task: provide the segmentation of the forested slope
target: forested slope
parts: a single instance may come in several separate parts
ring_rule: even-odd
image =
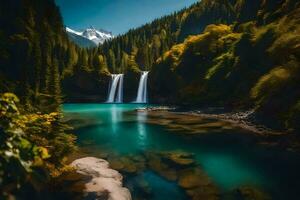
[[[47,106],[51,110],[58,106],[61,102],[61,95],[60,80],[64,69],[71,65],[75,59],[70,57],[70,51],[76,47],[69,42],[64,30],[63,22],[58,8],[52,0],[41,1],[33,0],[24,0],[20,1],[9,1],[1,2],[0,23],[1,24],[0,33],[1,42],[0,47],[1,55],[0,62],[1,86],[0,88],[1,92],[14,92],[20,96],[22,103],[28,106],[33,103],[43,109]]]
[[[62,96],[60,84],[64,69],[68,67],[74,59],[69,56],[70,49],[78,48],[69,42],[64,30],[63,23],[58,9],[52,0],[14,0],[10,1],[1,1],[0,6],[0,177],[0,199],[51,199],[51,195],[47,191],[46,186],[51,177],[59,175],[64,166],[64,158],[75,149],[75,136],[69,134],[69,128],[62,120],[60,109],[62,101]]]
[[[300,54],[300,9],[299,2],[286,0],[278,1],[267,0],[265,1],[251,1],[252,7],[248,5],[250,1],[233,1],[230,7],[235,9],[236,20],[230,24],[209,25],[205,28],[204,32],[198,35],[188,37],[184,42],[174,46],[159,59],[153,67],[151,74],[151,89],[152,99],[162,102],[169,102],[202,106],[223,106],[235,109],[256,109],[257,113],[267,122],[278,128],[293,129],[299,128],[300,98],[300,68],[299,64]]]

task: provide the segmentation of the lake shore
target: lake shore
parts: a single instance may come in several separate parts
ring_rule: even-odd
[[[300,152],[300,138],[294,133],[287,131],[277,130],[270,128],[263,124],[259,122],[256,118],[256,114],[254,110],[243,111],[237,112],[229,112],[222,109],[213,108],[209,108],[205,110],[183,110],[179,108],[166,106],[160,106],[158,107],[149,107],[142,109],[137,109],[136,112],[147,112],[149,116],[162,117],[159,119],[170,118],[177,118],[176,123],[190,119],[193,123],[197,123],[197,119],[215,120],[225,122],[225,124],[229,123],[228,124],[233,127],[243,129],[257,137],[261,139],[260,144],[271,146],[277,146],[284,149],[291,151],[295,151]],[[163,121],[157,123],[150,120],[150,123],[164,125]],[[217,124],[209,124],[210,128],[217,127]],[[205,126],[198,126],[194,128],[205,128]],[[181,131],[186,130],[184,126]],[[191,126],[190,121],[188,125]],[[188,122],[182,122],[186,124]],[[203,131],[197,131],[200,133]]]

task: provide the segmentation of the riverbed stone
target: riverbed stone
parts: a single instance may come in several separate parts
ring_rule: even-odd
[[[136,173],[140,172],[145,169],[145,160],[144,158],[140,158],[140,156],[134,156],[128,155],[130,156],[113,156],[109,157],[108,162],[109,160],[110,165],[113,169],[118,170],[125,173]]]
[[[176,167],[186,167],[190,166],[195,165],[194,155],[193,154],[180,151],[174,152],[162,153],[162,160],[165,162],[171,164],[169,165],[174,165]]]
[[[149,168],[168,180],[173,181],[177,180],[177,173],[175,169],[170,168],[167,164],[163,163],[159,155],[155,154],[150,154],[152,155],[148,155],[148,164]]]
[[[196,200],[200,199],[211,200],[219,199],[219,193],[217,188],[206,174],[198,167],[192,167],[194,168],[190,168],[179,171],[179,176],[178,185],[184,189],[185,189],[187,193],[191,198],[191,199]]]
[[[213,133],[220,133],[225,131],[223,130],[231,130],[235,128],[233,124],[229,122],[216,119],[207,118],[189,113],[178,113],[166,111],[153,111],[148,113],[147,123],[164,126],[168,131],[181,134],[192,135],[197,135]]]
[[[124,165],[124,164],[121,160],[117,159],[111,159],[107,160],[109,161],[111,167],[116,170],[123,170],[125,166]]]
[[[84,190],[84,199],[90,199],[91,197],[95,199],[99,199],[118,200],[131,200],[131,195],[128,189],[123,187],[122,184],[123,177],[118,171],[114,170],[109,167],[109,163],[105,160],[93,157],[86,157],[84,158],[78,159],[72,162],[71,166],[75,168],[77,173],[82,175],[92,177],[88,180],[85,180],[84,185],[85,189]]]
[[[235,197],[236,197],[243,200],[271,200],[271,198],[268,194],[263,191],[262,191],[257,188],[249,186],[242,186],[244,187],[240,187],[234,191]]]
[[[179,173],[179,182],[178,180],[179,185],[183,188],[194,188],[196,187],[208,185],[210,182],[200,169],[196,168],[188,168],[190,169],[181,170]]]
[[[204,187],[202,188],[193,189],[189,190],[186,190],[187,195],[191,197],[191,200],[216,200],[220,199],[218,192],[218,191],[213,188]]]
[[[69,124],[75,129],[79,129],[88,127],[95,126],[102,124],[104,123],[100,120],[96,120],[92,118],[83,117],[78,113],[66,113],[64,117],[64,121]]]

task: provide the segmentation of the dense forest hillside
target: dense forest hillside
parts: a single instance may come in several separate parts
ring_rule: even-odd
[[[64,30],[63,22],[57,6],[50,0],[43,1],[25,0],[20,1],[11,1],[1,2],[0,22],[1,26],[0,32],[1,42],[0,48],[1,54],[0,53],[1,86],[0,88],[1,92],[14,92],[23,98],[20,99],[24,105],[30,106],[30,104],[35,104],[41,109],[47,109],[54,110],[61,102],[61,94],[60,81],[63,70],[69,66],[74,58],[68,58],[70,55],[70,51],[76,47],[69,42]]]
[[[52,0],[14,0],[12,1],[1,1],[0,6],[0,127],[0,199],[32,199],[51,198],[45,191],[45,186],[52,176],[57,176],[64,167],[64,157],[75,149],[75,136],[69,134],[69,127],[62,121],[62,117],[59,111],[62,102],[61,79],[64,69],[68,67],[74,58],[70,57],[70,50],[78,48],[69,42],[64,30],[63,23],[58,8]]]
[[[184,42],[174,46],[159,59],[152,69],[151,74],[151,92],[153,100],[168,102],[204,106],[223,106],[236,109],[255,109],[260,116],[274,127],[293,130],[299,128],[300,100],[300,92],[299,88],[300,78],[299,74],[300,66],[300,51],[299,47],[300,41],[299,33],[300,5],[298,1],[258,1],[250,6],[244,1],[231,1],[236,4],[228,4],[230,8],[235,8],[236,20],[230,24],[213,24],[206,27],[203,33],[193,36],[189,36]],[[242,16],[245,12],[252,15]]]

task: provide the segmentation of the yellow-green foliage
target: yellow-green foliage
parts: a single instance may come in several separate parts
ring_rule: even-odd
[[[216,63],[210,68],[209,68],[205,76],[205,79],[209,79],[222,68],[228,66],[228,63],[232,63],[230,62],[235,59],[234,52],[233,54],[232,48],[235,43],[236,42],[240,39],[242,34],[240,33],[234,33],[230,32],[226,34],[218,39],[218,45],[223,47],[227,47],[228,49],[227,51],[214,59],[214,63]]]
[[[274,40],[265,50],[271,58],[273,62],[277,63],[278,67],[274,68],[268,73],[261,77],[251,91],[251,97],[257,100],[257,105],[265,101],[273,101],[267,98],[276,92],[278,92],[283,87],[287,87],[295,80],[299,79],[299,64],[298,60],[300,56],[300,25],[299,27],[300,19],[299,20],[300,15],[299,12],[295,12],[291,15],[287,15],[275,22],[268,25],[259,27],[255,29],[254,36],[252,42],[256,43],[262,39],[267,32],[272,31],[274,36]]]
[[[300,119],[299,92],[300,68],[300,4],[293,0],[287,0],[275,5],[273,1],[256,1],[251,5],[252,1],[236,0],[234,9],[238,19],[230,26],[221,24],[217,25],[214,24],[207,26],[201,34],[188,36],[183,43],[174,46],[159,59],[157,65],[153,67],[158,77],[164,79],[166,73],[170,73],[176,80],[176,91],[174,96],[180,97],[178,101],[183,101],[196,105],[209,103],[245,107],[251,107],[256,106],[258,112],[271,118],[278,120],[276,126],[288,127],[286,121],[290,127],[295,127],[296,119]],[[175,86],[171,85],[163,89],[160,96],[164,96],[165,91],[171,91]],[[187,36],[193,32],[192,28],[185,27]],[[215,1],[201,1],[207,5]],[[196,24],[186,24],[193,26],[201,25],[200,21]],[[162,86],[167,85],[158,81]],[[291,120],[287,120],[289,115]],[[214,21],[214,23],[223,21]]]
[[[192,48],[195,51],[206,54],[205,52],[209,52],[214,53],[217,49],[221,47],[222,48],[224,44],[224,40],[220,38],[222,38],[222,36],[232,33],[231,27],[230,26],[221,24],[217,25],[211,24],[213,25],[208,25],[205,29],[203,33],[197,36],[192,36],[190,37],[184,42],[188,48]]]
[[[32,143],[29,138],[25,130],[28,128],[26,124],[27,122],[27,117],[21,115],[16,105],[19,101],[17,97],[14,94],[6,93],[0,95],[0,139],[1,143],[0,148],[0,172],[1,176],[0,183],[0,197],[5,193],[9,194],[14,189],[21,186],[22,183],[21,178],[27,177],[26,173],[30,173],[34,171],[33,167],[35,167],[43,165],[44,160],[50,157],[47,148],[37,143]],[[8,183],[10,185],[8,190],[5,189]],[[32,129],[36,129],[33,126]]]
[[[281,66],[273,69],[267,74],[261,77],[254,87],[252,88],[251,93],[251,97],[259,100],[259,102],[264,100],[265,97],[272,93],[276,90],[281,86],[285,84],[286,81],[288,81],[291,75],[291,71],[287,68],[281,67]]]
[[[230,33],[231,31],[231,27],[227,25],[223,24],[217,24],[219,25],[212,24],[210,25],[209,25],[205,28],[204,33],[209,32],[210,34],[218,36]]]
[[[172,63],[171,70],[174,70],[175,68],[178,64],[178,62],[185,49],[185,45],[183,42],[182,44],[174,45],[171,49],[171,50],[166,52],[163,56],[163,57],[158,59],[157,62],[159,63],[168,59],[171,60]]]
[[[242,24],[240,24],[236,27],[237,31],[237,32],[241,33],[245,32],[243,33],[253,33],[255,31],[256,27],[255,22],[253,21],[248,21],[250,22],[246,22]]]
[[[269,24],[265,26],[257,27],[253,27],[254,38],[253,36],[252,40],[254,42],[261,40],[266,33],[271,30],[276,30],[277,26],[275,23],[271,23],[273,24]]]
[[[218,40],[223,41],[224,44],[233,44],[231,43],[235,42],[240,39],[242,34],[240,33],[229,33],[225,35]]]
[[[229,52],[225,53],[215,59],[215,60],[213,61],[217,63],[209,69],[206,74],[205,79],[207,79],[207,80],[211,78],[215,73],[223,67],[225,67],[226,62],[231,60],[235,57],[234,56],[232,52]]]
[[[174,46],[161,57],[163,58],[157,59],[159,63],[164,61],[169,60],[171,61],[172,65],[171,69],[174,70],[177,66],[179,63],[184,52],[188,49],[190,49],[199,53],[215,52],[217,48],[221,47],[225,44],[230,41],[233,41],[239,38],[240,34],[233,34],[230,26],[222,24],[216,25],[213,24],[206,27],[203,33],[198,35],[190,36],[182,43]],[[220,37],[223,36],[225,37]]]
[[[292,31],[285,32],[280,34],[280,35],[268,50],[268,51],[274,60],[276,60],[280,62],[283,62],[287,60],[291,55],[300,56],[300,25],[298,28]]]
[[[290,58],[291,54],[292,55],[300,57],[300,25],[299,27],[300,21],[300,8],[298,8],[293,14],[285,16],[282,18],[277,22],[276,21],[276,25],[272,25],[276,28],[274,28],[277,37],[273,44],[269,47],[268,51],[271,56],[275,61],[282,62],[287,62]]]
[[[6,188],[7,184],[10,185],[7,190],[0,190],[0,198],[3,193],[10,194],[11,190],[21,187],[24,182],[29,180],[31,173],[39,173],[35,171],[36,167],[43,167],[48,166],[48,169],[57,167],[61,165],[61,161],[67,154],[75,149],[74,143],[75,137],[64,132],[67,128],[64,124],[60,122],[60,114],[55,112],[50,114],[32,113],[20,112],[17,105],[19,101],[17,97],[14,94],[7,93],[3,94],[0,94],[0,139],[1,143],[0,148],[0,172],[1,176],[0,183],[0,188]]]

